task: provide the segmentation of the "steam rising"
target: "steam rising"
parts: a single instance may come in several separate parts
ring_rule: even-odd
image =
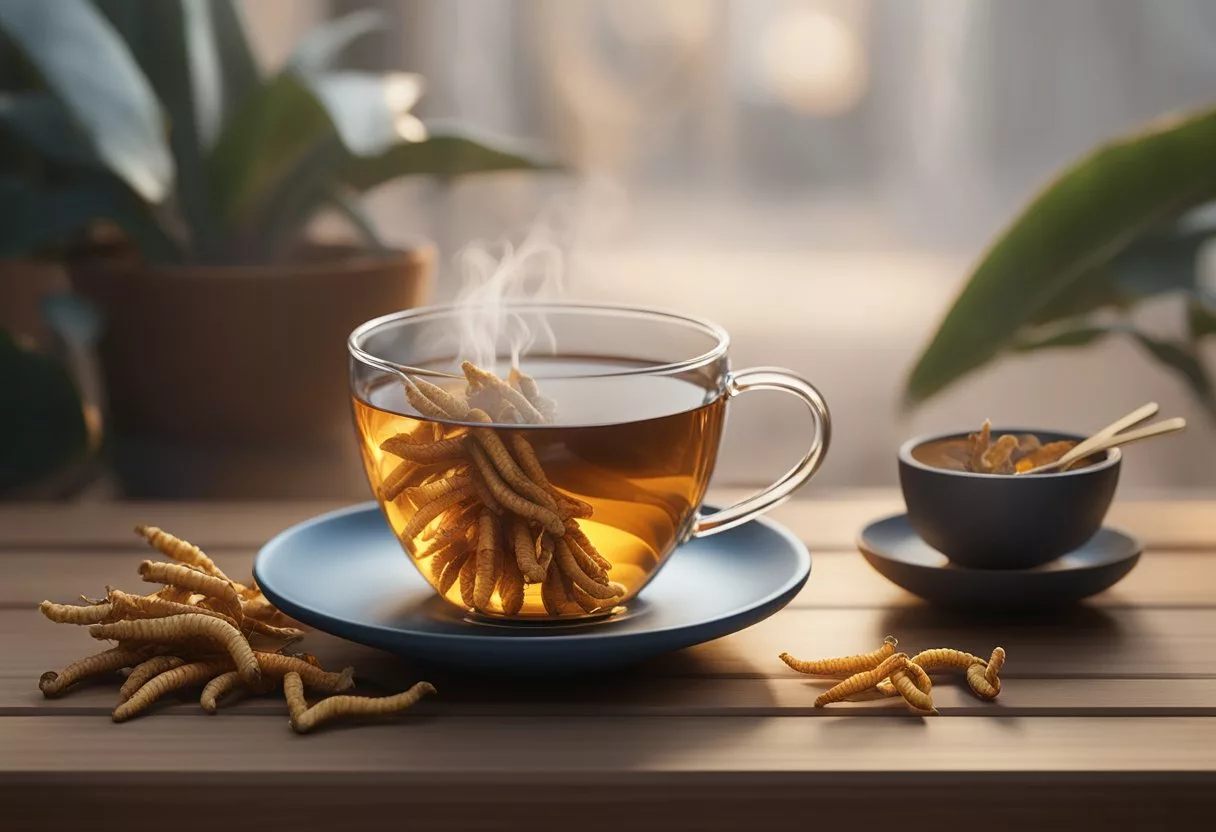
[[[530,302],[551,302],[564,297],[573,252],[593,234],[602,236],[624,217],[624,194],[614,183],[599,179],[585,180],[571,192],[552,198],[522,239],[505,237],[494,242],[472,242],[458,253],[455,262],[462,286],[455,299],[459,312],[457,325],[441,335],[448,354],[456,353],[457,361],[467,360],[491,370],[501,355],[509,356],[511,366],[519,367],[522,356],[538,351],[554,354],[559,350],[553,330],[540,312],[520,311]]]
[[[513,367],[519,367],[520,357],[530,351],[540,339],[548,353],[558,350],[554,333],[541,314],[523,313],[510,307],[527,301],[554,300],[564,293],[565,256],[552,224],[539,221],[517,245],[505,239],[490,244],[474,243],[462,250],[458,256],[458,266],[463,286],[455,300],[461,311],[458,317],[459,357],[486,368],[494,367],[501,348],[505,348]]]

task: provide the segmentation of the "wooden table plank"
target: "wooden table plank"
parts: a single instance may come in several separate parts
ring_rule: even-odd
[[[6,579],[0,583],[0,607],[30,608],[45,599],[74,604],[79,593],[102,595],[107,584],[134,592],[145,588],[135,573],[140,560],[156,555],[143,550],[89,552],[57,549],[34,552],[0,552],[0,572]],[[1177,607],[1216,606],[1216,557],[1201,557],[1192,552],[1147,551],[1133,572],[1111,590],[1089,600],[1087,604],[1105,607]],[[918,606],[924,603],[876,573],[856,551],[814,551],[811,579],[789,606],[826,608]],[[217,561],[234,579],[251,576],[254,549],[235,549],[214,552]],[[410,568],[403,557],[400,568]]]
[[[819,773],[884,772],[914,768],[921,774],[952,772],[1198,772],[1216,783],[1216,720],[1204,718],[928,718],[684,717],[626,718],[410,716],[371,725],[348,726],[295,737],[284,719],[210,719],[202,731],[197,717],[162,715],[116,726],[93,717],[0,717],[0,773],[46,774],[45,782],[80,780],[73,772],[145,775],[158,772],[201,773],[228,782],[272,772],[294,775],[299,786],[321,776],[374,776],[382,782],[476,783],[596,783],[605,787],[628,784],[651,775]]]
[[[303,830],[382,828],[387,820],[430,832],[476,829],[486,832],[517,832],[522,829],[569,829],[573,823],[580,832],[619,832],[620,828],[720,832],[757,828],[785,828],[813,817],[816,827],[853,829],[862,815],[866,829],[949,830],[982,817],[984,832],[1203,829],[1212,819],[1211,777],[1206,774],[1180,773],[1119,776],[1061,772],[993,772],[923,775],[910,766],[877,774],[772,774],[728,773],[687,776],[649,773],[632,779],[626,788],[593,782],[483,784],[473,780],[438,783],[429,778],[396,778],[387,783],[374,773],[306,778],[261,774],[242,780],[195,775],[189,778],[155,772],[114,776],[68,772],[48,778],[41,775],[0,777],[0,799],[8,830],[58,830],[86,826],[92,832],[127,832],[142,819],[170,819],[175,832],[211,832],[228,827]]]
[[[1058,678],[1118,677],[1123,678],[1192,678],[1216,675],[1216,610],[1116,609],[1083,608],[1050,618],[1016,618],[988,621],[950,615],[923,608],[881,609],[788,609],[748,629],[712,642],[647,661],[632,671],[650,677],[752,676],[781,678],[792,672],[776,658],[782,651],[809,658],[863,652],[873,649],[887,633],[898,636],[901,648],[912,652],[930,647],[952,646],[985,656],[998,644],[1006,648],[1009,659],[1002,676]],[[90,639],[85,628],[53,624],[32,611],[0,610],[0,673],[31,679],[106,646]],[[299,648],[316,653],[328,666],[350,664],[373,679],[379,664],[402,665],[406,660],[319,633],[311,633]]]
[[[85,547],[93,549],[140,546],[131,529],[137,523],[157,524],[206,548],[255,547],[290,525],[340,505],[331,502],[233,503],[132,503],[30,504],[0,505],[0,549]],[[791,529],[814,550],[851,548],[860,529],[875,519],[902,511],[903,503],[897,492],[867,490],[791,500],[774,510],[771,516]],[[1150,547],[1158,549],[1211,549],[1216,539],[1216,500],[1187,498],[1185,491],[1178,499],[1119,500],[1113,505],[1107,522],[1135,533]],[[710,500],[721,505],[743,496],[742,490],[713,490]]]
[[[813,701],[831,682],[797,678],[729,678],[723,679],[645,678],[627,672],[620,677],[587,682],[551,681],[545,683],[495,682],[466,677],[449,677],[439,682],[439,695],[416,706],[419,713],[453,716],[547,716],[582,717],[629,716],[641,718],[668,716],[794,716],[831,718],[844,714],[881,717],[903,714],[905,706],[899,699],[879,697],[839,703],[829,708],[814,708]],[[959,679],[941,675],[932,694],[942,716],[1058,717],[1063,716],[1216,716],[1216,679],[1008,679],[995,703],[978,700]],[[117,702],[120,675],[84,684],[59,699],[44,699],[34,678],[0,675],[0,716],[89,716],[108,719]],[[143,719],[157,719],[169,715],[213,719],[269,716],[285,718],[287,711],[280,694],[226,702],[218,715],[209,715],[198,706],[198,688],[158,703]],[[373,694],[404,689],[421,674],[381,667],[374,679],[360,678],[360,690]],[[123,727],[115,726],[115,739],[121,739]]]

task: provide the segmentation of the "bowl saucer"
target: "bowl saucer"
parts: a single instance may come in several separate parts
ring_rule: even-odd
[[[784,607],[806,582],[812,564],[805,546],[783,526],[763,518],[681,546],[623,613],[604,619],[545,625],[477,620],[439,598],[407,558],[375,503],[368,503],[311,518],[278,534],[260,550],[253,571],[260,587],[277,607],[302,623],[340,637],[416,659],[483,671],[565,673],[604,669],[624,665],[724,636],[763,620]]]
[[[906,513],[875,521],[861,532],[857,544],[863,556],[874,569],[897,585],[932,603],[948,607],[994,609],[1052,607],[1078,601],[1111,587],[1129,573],[1138,561],[1143,547],[1137,538],[1116,529],[1104,526],[1087,542],[1078,548],[1045,564],[1027,569],[990,570],[969,568],[954,564],[918,537],[909,524]]]

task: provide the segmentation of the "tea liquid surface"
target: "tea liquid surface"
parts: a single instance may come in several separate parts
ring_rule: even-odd
[[[631,362],[582,359],[546,359],[526,362],[521,369],[534,376],[541,393],[555,403],[554,424],[492,427],[509,448],[514,432],[527,439],[550,483],[560,492],[590,505],[591,515],[576,521],[601,555],[612,564],[607,577],[625,586],[624,602],[642,588],[681,537],[694,507],[700,504],[715,465],[726,399],[692,380],[670,376],[621,374],[643,368]],[[411,464],[381,449],[383,441],[403,433],[435,442],[467,435],[469,425],[424,418],[407,403],[401,381],[388,378],[354,399],[355,416],[362,441],[362,452],[371,485],[379,496],[385,483],[410,473]],[[380,503],[395,532],[401,538],[416,511],[408,492]],[[422,574],[438,589],[440,576],[433,572],[424,535],[436,533],[434,525],[402,543],[417,556],[415,561]],[[539,584],[527,584],[519,617],[547,617]],[[428,379],[455,394],[464,394],[464,378]],[[462,606],[459,586],[453,583],[444,595]],[[488,613],[502,612],[497,591]],[[508,368],[500,366],[493,369],[505,379]]]

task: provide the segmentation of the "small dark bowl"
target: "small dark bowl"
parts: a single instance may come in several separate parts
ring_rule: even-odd
[[[1098,462],[1068,472],[1018,476],[971,473],[933,467],[913,458],[912,450],[927,443],[966,438],[968,431],[912,439],[899,448],[900,481],[911,527],[927,543],[959,566],[984,569],[1023,569],[1042,565],[1083,545],[1100,529],[1117,488],[1121,459],[1120,449],[1109,449]],[[1083,440],[1085,436],[1051,431],[1006,428],[992,430],[992,435],[1034,433],[1043,443],[1062,440]]]

